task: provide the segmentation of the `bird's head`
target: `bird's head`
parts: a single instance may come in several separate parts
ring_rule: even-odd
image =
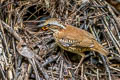
[[[37,26],[40,27],[46,27],[54,32],[57,32],[62,29],[65,29],[65,27],[58,19],[54,18],[50,18],[50,19],[44,21],[39,25]]]

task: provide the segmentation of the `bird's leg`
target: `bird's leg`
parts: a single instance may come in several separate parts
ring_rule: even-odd
[[[77,67],[76,68],[75,72],[73,73],[77,74],[78,70],[85,58],[85,55],[81,55],[82,57]],[[85,53],[80,53],[83,54]]]

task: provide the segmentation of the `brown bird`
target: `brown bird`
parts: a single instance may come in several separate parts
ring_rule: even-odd
[[[107,56],[109,53],[107,49],[103,49],[105,48],[99,43],[98,43],[92,34],[86,31],[79,28],[75,27],[71,25],[63,25],[58,19],[54,18],[51,18],[47,20],[46,21],[39,25],[37,26],[40,27],[45,27],[43,26],[49,27],[47,28],[53,31],[53,37],[54,37],[57,44],[63,49],[67,51],[69,51],[73,53],[75,53],[82,56],[81,60],[79,64],[80,66],[85,57],[85,54],[82,52],[89,51],[94,51],[99,53],[105,56]]]

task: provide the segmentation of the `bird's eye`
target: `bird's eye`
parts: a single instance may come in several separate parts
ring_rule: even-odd
[[[49,29],[46,27],[42,27],[42,31],[43,29],[44,31]]]

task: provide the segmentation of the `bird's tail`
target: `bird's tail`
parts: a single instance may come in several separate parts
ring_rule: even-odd
[[[109,53],[110,52],[101,45],[101,44],[96,41],[94,41],[94,47],[90,49],[92,49],[92,50],[97,52],[105,56],[107,56]]]

